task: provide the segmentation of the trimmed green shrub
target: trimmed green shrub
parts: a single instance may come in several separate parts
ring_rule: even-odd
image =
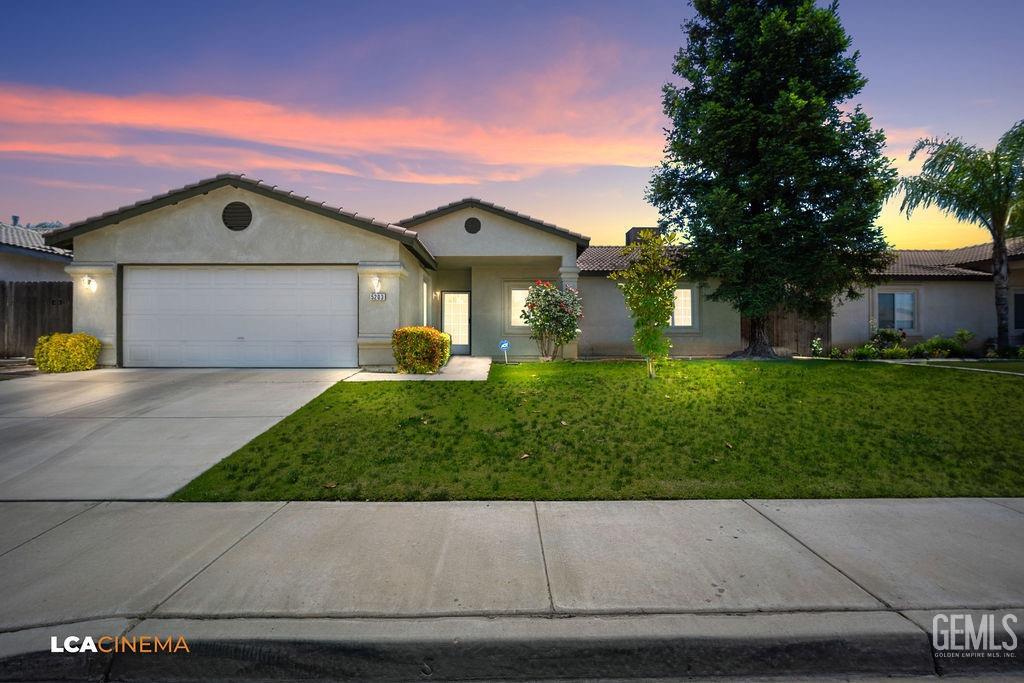
[[[435,373],[449,361],[451,350],[451,336],[431,327],[411,326],[394,329],[392,336],[392,348],[399,372],[418,374]]]
[[[1018,350],[1017,354],[1020,359],[1024,360],[1024,346],[1021,346]]]
[[[46,373],[58,373],[90,370],[96,368],[101,348],[101,342],[94,336],[84,333],[57,333],[42,336],[38,339],[34,352],[34,358],[39,371]]]
[[[975,335],[973,332],[963,328],[958,328],[951,337],[955,343],[959,345],[962,350],[966,351],[966,348],[970,341],[974,339]]]
[[[909,350],[907,348],[900,346],[893,346],[883,349],[880,353],[882,358],[891,360],[898,359],[905,359],[909,358],[910,354]]]
[[[906,333],[898,329],[882,328],[878,328],[873,333],[870,340],[871,345],[880,351],[893,347],[900,346],[906,337]]]
[[[851,349],[848,353],[848,357],[853,360],[867,360],[878,359],[880,355],[879,351],[876,347],[869,343],[857,348]]]
[[[846,354],[843,349],[837,346],[832,346],[829,352],[829,357],[832,359],[843,359]]]

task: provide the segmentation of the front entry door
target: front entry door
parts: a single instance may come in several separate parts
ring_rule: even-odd
[[[447,291],[442,293],[442,331],[451,335],[451,351],[453,355],[468,355],[470,351],[470,292],[451,292]]]

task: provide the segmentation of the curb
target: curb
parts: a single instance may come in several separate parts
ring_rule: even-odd
[[[166,654],[121,653],[103,657],[103,665],[83,666],[82,655],[55,655],[43,650],[16,652],[3,647],[0,674],[2,681],[64,678],[55,658],[64,661],[67,675],[86,680],[139,681],[337,680],[342,679],[409,680],[708,677],[880,675],[936,675],[931,648],[924,630],[895,612],[786,613],[589,616],[558,618],[528,617],[460,617],[405,619],[153,619],[140,622],[128,635],[186,636],[190,653]]]

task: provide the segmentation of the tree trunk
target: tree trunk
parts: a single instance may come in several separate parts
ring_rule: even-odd
[[[1005,237],[998,233],[994,234],[992,260],[997,326],[996,347],[1001,352],[1005,352],[1010,347],[1009,336],[1009,312],[1008,261]]]
[[[750,318],[750,325],[748,345],[745,350],[737,354],[733,354],[734,357],[771,358],[776,358],[768,332],[769,320],[767,316]]]
[[[656,376],[655,363],[652,358],[647,358],[646,362],[647,364],[648,377],[653,378]]]

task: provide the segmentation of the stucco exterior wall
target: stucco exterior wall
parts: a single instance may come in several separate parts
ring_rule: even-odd
[[[68,281],[70,276],[63,270],[69,261],[63,260],[56,260],[0,251],[0,281],[20,282],[57,281]]]
[[[75,259],[71,270],[78,275],[91,274],[99,283],[95,293],[76,283],[74,314],[74,330],[92,333],[102,340],[101,364],[116,363],[117,305],[117,265],[129,264],[348,264],[359,267],[359,363],[391,365],[390,331],[415,315],[411,308],[403,309],[402,286],[423,271],[418,262],[400,242],[242,189],[225,187],[74,238]],[[243,201],[252,208],[253,218],[249,227],[241,231],[228,230],[221,221],[223,206],[232,201]],[[390,293],[385,302],[369,302],[370,283],[373,276],[381,278],[383,291]],[[403,305],[416,307],[418,299],[414,297]]]
[[[908,343],[914,343],[938,335],[949,336],[961,327],[976,334],[971,346],[979,349],[989,337],[995,337],[996,327],[993,284],[988,281],[906,281],[895,282],[866,291],[860,299],[843,303],[836,308],[832,320],[832,345],[847,348],[865,343],[870,335],[870,321],[878,319],[877,296],[878,292],[915,291],[918,308],[916,329],[908,331]]]
[[[579,357],[611,357],[636,355],[631,339],[633,328],[623,296],[616,284],[605,276],[580,275],[579,288],[584,302],[584,317],[581,323],[582,334],[579,343]],[[694,330],[682,332],[671,328],[666,332],[673,342],[672,356],[678,357],[726,355],[742,348],[740,315],[730,304],[706,300],[706,294],[715,286],[713,281],[708,287],[699,289]]]
[[[489,356],[495,358],[504,358],[498,347],[500,339],[508,339],[510,346],[508,354],[510,358],[535,358],[538,354],[536,343],[529,338],[530,330],[525,327],[513,327],[509,324],[511,316],[507,290],[511,287],[527,287],[536,279],[558,281],[558,262],[551,258],[549,266],[545,268],[541,262],[533,266],[476,267],[471,269],[471,355],[476,356]]]
[[[505,257],[558,256],[565,267],[575,267],[577,254],[575,242],[515,221],[483,209],[467,208],[431,220],[415,226],[421,241],[433,255],[440,257]],[[466,219],[476,216],[481,222],[481,229],[475,234],[467,233],[464,226]]]

